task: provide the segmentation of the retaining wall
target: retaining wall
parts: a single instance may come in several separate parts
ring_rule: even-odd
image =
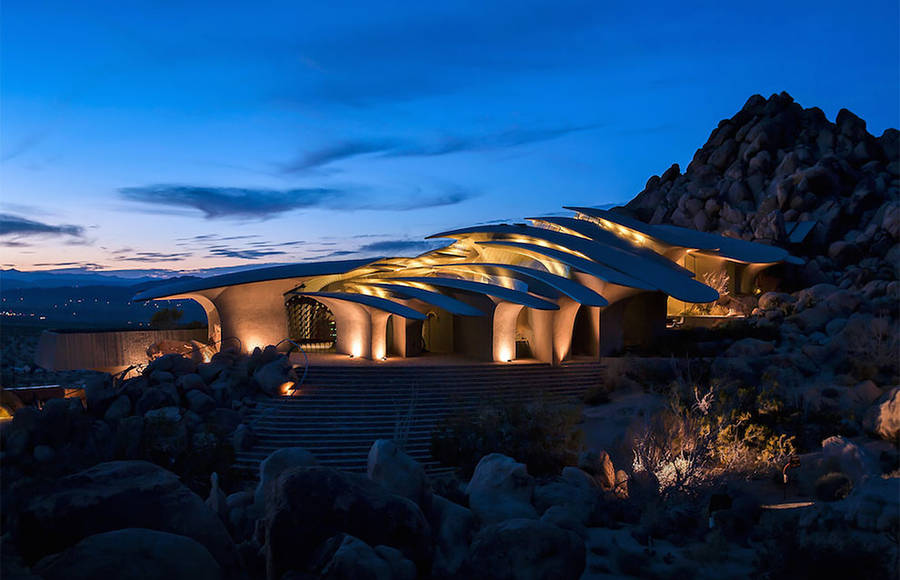
[[[148,362],[147,347],[162,340],[182,341],[187,342],[194,340],[206,342],[208,335],[206,328],[193,329],[80,332],[65,332],[45,331],[41,334],[35,359],[36,364],[48,370],[74,370],[85,369],[114,372],[135,364]]]

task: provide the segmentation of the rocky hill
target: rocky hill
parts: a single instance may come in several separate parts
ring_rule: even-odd
[[[644,190],[623,208],[618,210],[654,224],[665,223],[761,242],[791,245],[788,234],[794,222],[816,222],[802,243],[792,246],[792,251],[808,260],[800,285],[828,282],[843,287],[862,286],[872,280],[895,280],[900,254],[897,244],[900,232],[900,132],[889,128],[879,138],[868,133],[865,121],[843,108],[832,124],[820,108],[803,108],[785,92],[766,99],[755,94],[733,118],[722,120],[682,174],[678,164],[649,179]]]

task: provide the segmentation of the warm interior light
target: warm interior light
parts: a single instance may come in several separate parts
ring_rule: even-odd
[[[283,396],[286,396],[290,394],[295,384],[293,381],[285,381],[280,387],[280,391]]]

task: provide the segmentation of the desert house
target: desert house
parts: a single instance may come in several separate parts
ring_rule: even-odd
[[[191,299],[202,305],[208,315],[208,342],[217,345],[231,341],[245,351],[290,339],[310,351],[323,351],[376,360],[434,353],[461,355],[475,360],[502,362],[528,357],[556,365],[574,358],[595,359],[652,339],[665,328],[667,316],[701,314],[740,315],[722,299],[759,292],[759,274],[774,265],[801,263],[782,248],[668,225],[651,225],[612,211],[573,206],[574,216],[528,218],[529,224],[482,225],[438,233],[428,237],[452,240],[448,245],[411,258],[390,258],[304,263],[258,269],[158,287],[135,296],[134,300]]]

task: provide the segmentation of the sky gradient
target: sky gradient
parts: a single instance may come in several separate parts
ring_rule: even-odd
[[[34,269],[68,268],[196,271],[228,266],[378,255],[411,255],[428,249],[424,235],[458,226],[560,212],[561,206],[625,203],[674,161],[685,167],[719,121],[736,113],[750,95],[787,91],[804,107],[819,106],[832,121],[842,106],[864,118],[875,135],[900,120],[900,18],[897,0],[739,3],[471,2],[438,3],[302,2],[215,3],[145,2],[37,2],[6,0],[0,13],[0,257],[3,268]]]

